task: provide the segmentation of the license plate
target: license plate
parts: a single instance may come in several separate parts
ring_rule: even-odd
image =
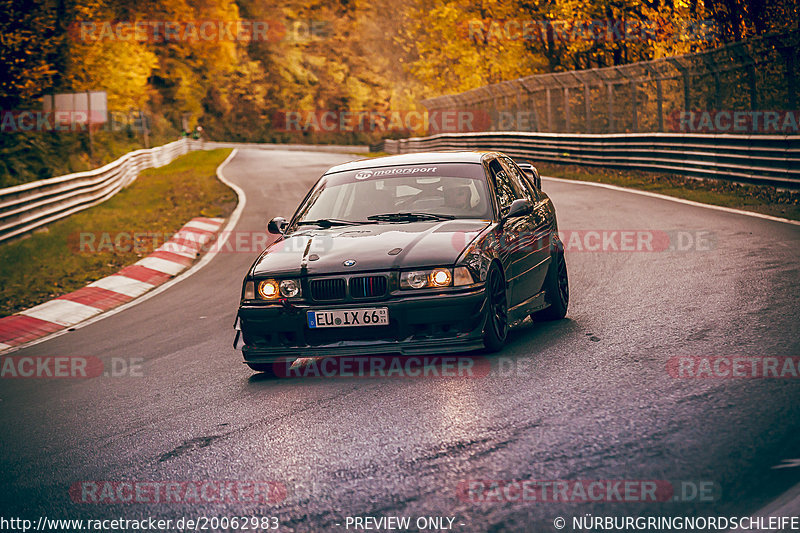
[[[381,308],[343,309],[337,310],[316,310],[307,312],[307,320],[309,328],[345,327],[374,326],[389,325],[388,308],[383,307]]]

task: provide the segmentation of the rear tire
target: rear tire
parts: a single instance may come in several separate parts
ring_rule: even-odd
[[[532,320],[537,321],[549,321],[563,319],[566,314],[569,301],[569,287],[567,269],[566,263],[562,246],[556,246],[551,255],[552,259],[549,266],[543,286],[545,293],[545,297],[550,306],[540,311],[535,312],[530,315]]]
[[[486,283],[487,301],[487,315],[483,339],[487,352],[497,352],[504,346],[508,332],[508,320],[506,290],[504,277],[499,267],[496,264],[491,266],[488,274]]]

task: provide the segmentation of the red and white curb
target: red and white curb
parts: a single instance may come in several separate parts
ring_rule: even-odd
[[[0,318],[0,352],[75,325],[103,312],[135,299],[180,273],[191,265],[205,246],[214,240],[224,220],[219,218],[198,217],[189,221],[170,239],[148,256],[110,276],[101,279],[73,292],[7,317]]]

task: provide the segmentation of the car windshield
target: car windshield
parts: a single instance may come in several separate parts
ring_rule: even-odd
[[[479,164],[430,164],[379,168],[336,173],[325,176],[318,184],[298,210],[296,223],[303,224],[329,220],[359,222],[369,221],[382,222],[410,222],[424,220],[434,221],[458,218],[475,219],[491,219],[491,210],[483,167]]]

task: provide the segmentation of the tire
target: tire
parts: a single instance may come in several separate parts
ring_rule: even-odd
[[[508,317],[505,281],[502,270],[494,263],[490,268],[486,283],[487,299],[486,322],[484,329],[483,341],[487,352],[497,352],[504,346],[508,332]]]
[[[274,365],[269,363],[260,363],[262,364],[254,363],[246,363],[253,371],[262,373],[263,377],[275,377]]]
[[[554,249],[551,256],[553,259],[550,263],[543,286],[546,300],[550,305],[546,308],[540,311],[535,312],[530,315],[532,320],[537,321],[549,321],[563,319],[566,315],[569,299],[569,286],[567,268],[563,250],[560,246]]]

